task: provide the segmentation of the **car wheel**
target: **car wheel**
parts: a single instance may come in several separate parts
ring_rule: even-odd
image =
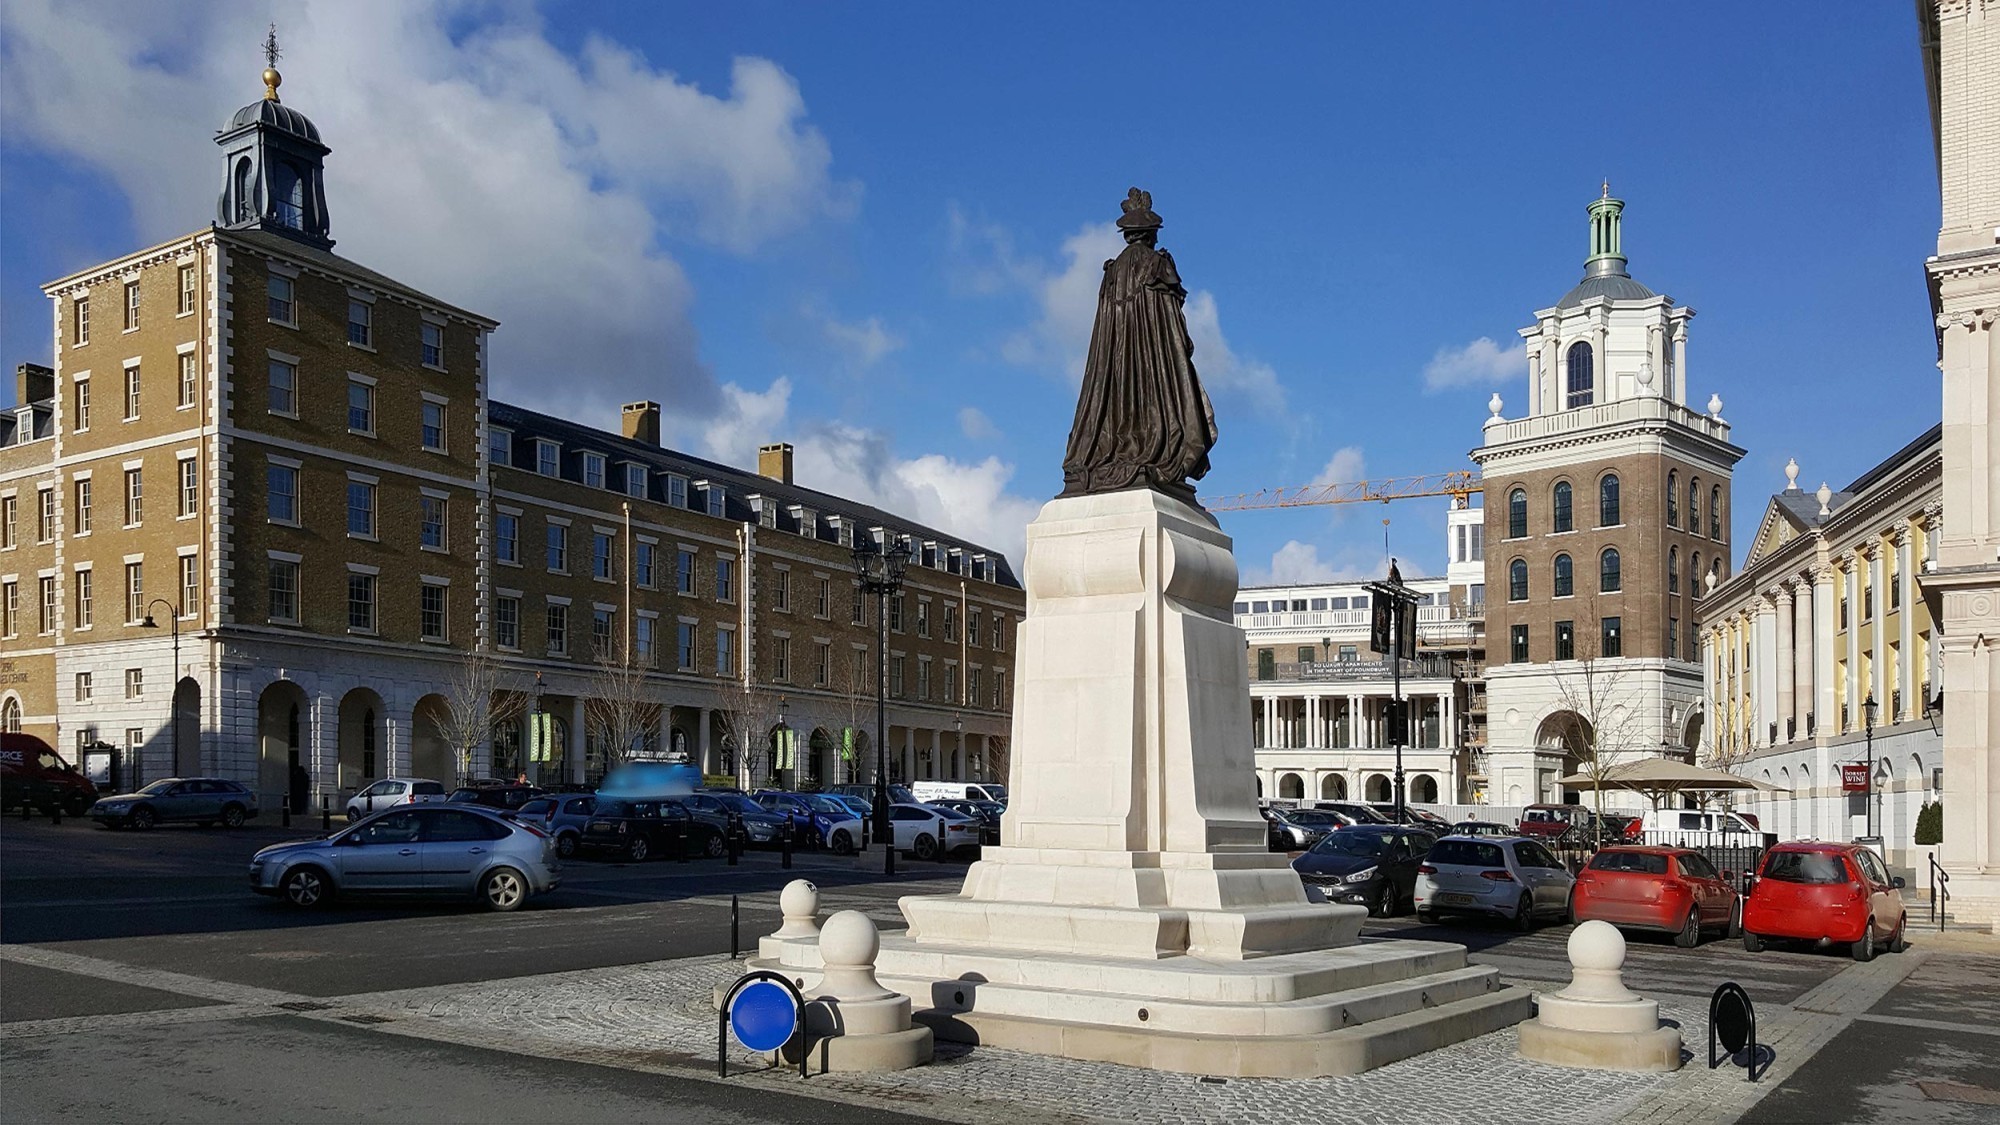
[[[155,827],[158,822],[157,814],[149,807],[142,806],[130,812],[129,822],[134,828],[145,830]]]
[[[1389,917],[1393,910],[1393,889],[1385,884],[1378,891],[1368,905],[1368,912],[1372,917],[1383,918]]]
[[[844,856],[853,854],[855,850],[853,839],[848,831],[843,829],[833,832],[829,847],[834,854]]]
[[[626,851],[626,858],[633,862],[643,862],[650,856],[650,845],[644,837],[637,837],[628,844]]]
[[[1765,940],[1758,935],[1746,930],[1741,933],[1745,952],[1758,953],[1763,951],[1765,947]]]
[[[703,846],[703,853],[710,858],[718,858],[724,856],[727,850],[727,844],[722,834],[715,833],[708,836]]]
[[[227,829],[238,829],[244,826],[246,817],[245,810],[240,806],[232,804],[223,808],[221,824]]]
[[[1418,921],[1423,924],[1434,925],[1438,923],[1439,917],[1437,912],[1424,908],[1418,908],[1415,913]]]
[[[1700,944],[1701,934],[1699,911],[1691,907],[1682,927],[1674,936],[1674,945],[1683,948],[1694,948]]]
[[[1850,949],[1853,959],[1858,962],[1865,963],[1873,960],[1876,951],[1875,934],[1875,919],[1871,916],[1864,925],[1863,933],[1860,939],[1852,944]]]
[[[346,811],[346,815],[347,821],[351,824],[361,819],[361,814],[357,808],[350,806]]]
[[[1899,919],[1895,930],[1886,945],[1887,952],[1898,954],[1905,952],[1907,948],[1907,943],[1905,934],[1907,919]]]
[[[489,872],[482,880],[480,886],[480,900],[489,911],[508,912],[518,909],[528,895],[528,886],[525,877],[513,868],[499,867]]]
[[[1732,904],[1731,910],[1726,923],[1723,936],[1724,940],[1730,940],[1738,937],[1741,931],[1741,905],[1740,900]]]
[[[1517,932],[1530,932],[1533,928],[1532,898],[1528,895],[1523,894],[1518,901],[1513,922]]]
[[[284,902],[293,907],[301,909],[312,909],[324,906],[331,894],[331,887],[322,871],[312,866],[302,866],[294,869],[286,875],[281,885],[281,894]]]
[[[571,833],[562,833],[556,837],[556,851],[559,858],[568,859],[574,856],[577,849],[578,840],[576,835]]]
[[[928,860],[936,857],[938,845],[935,838],[927,834],[919,834],[914,842],[913,853],[919,860]]]

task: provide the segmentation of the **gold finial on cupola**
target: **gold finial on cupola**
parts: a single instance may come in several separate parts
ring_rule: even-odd
[[[264,45],[264,51],[267,61],[267,66],[262,75],[266,87],[265,99],[271,101],[279,101],[278,87],[282,84],[282,77],[275,67],[276,62],[281,56],[274,23],[269,27]]]

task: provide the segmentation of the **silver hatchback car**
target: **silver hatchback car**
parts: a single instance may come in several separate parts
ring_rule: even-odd
[[[320,907],[337,894],[423,895],[474,899],[492,911],[515,911],[529,896],[554,890],[560,884],[553,839],[536,827],[515,822],[478,806],[434,804],[400,808],[377,814],[327,838],[274,845],[258,851],[249,864],[252,889],[298,908]]]
[[[1414,895],[1417,919],[1428,924],[1447,914],[1479,914],[1506,919],[1522,932],[1531,929],[1537,917],[1559,922],[1568,916],[1574,878],[1563,863],[1538,841],[1517,837],[1448,836],[1434,842],[1418,867]]]

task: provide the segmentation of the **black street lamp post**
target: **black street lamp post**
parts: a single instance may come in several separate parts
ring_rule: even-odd
[[[1371,649],[1386,654],[1392,670],[1392,696],[1387,727],[1395,755],[1394,796],[1397,823],[1404,823],[1406,818],[1406,795],[1403,750],[1409,731],[1409,708],[1402,695],[1401,666],[1403,658],[1415,658],[1415,638],[1414,617],[1417,595],[1406,587],[1393,557],[1386,581],[1366,584],[1363,588],[1371,594]]]
[[[169,623],[172,642],[172,669],[169,682],[168,715],[173,755],[172,773],[180,773],[182,757],[181,725],[177,711],[178,701],[178,685],[180,674],[178,637],[179,631],[180,608],[166,599],[156,598],[148,602],[146,615],[140,627],[152,629],[159,627],[151,612],[154,606],[166,606],[171,612]],[[133,782],[138,778],[137,761],[128,762]],[[134,747],[132,752],[136,758],[139,749]]]
[[[910,552],[908,546],[885,539],[879,545],[872,536],[864,536],[852,550],[857,576],[864,591],[876,593],[878,601],[878,633],[877,666],[878,675],[876,741],[877,760],[873,814],[875,837],[884,844],[884,875],[895,875],[896,848],[889,820],[886,756],[886,691],[888,675],[888,600],[903,583]]]
[[[1867,835],[1871,837],[1875,836],[1875,804],[1874,781],[1876,763],[1872,747],[1872,739],[1878,705],[1871,692],[1863,702],[1865,739],[1867,763],[1867,788],[1865,792],[1865,811]]]

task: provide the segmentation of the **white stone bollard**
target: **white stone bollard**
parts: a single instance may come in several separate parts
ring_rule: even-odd
[[[808,992],[805,1025],[809,1065],[816,1062],[821,1071],[881,1071],[906,1069],[929,1062],[935,1049],[931,1029],[912,1025],[910,997],[885,988],[875,977],[875,963],[881,944],[875,923],[860,911],[842,911],[831,916],[820,931],[819,946],[824,964],[821,984]]]
[[[770,936],[779,939],[809,938],[819,935],[820,928],[817,918],[819,907],[819,892],[815,884],[805,879],[797,879],[788,883],[781,892],[779,903],[783,921],[781,927]]]
[[[1524,1057],[1553,1064],[1586,1068],[1641,1071],[1669,1071],[1681,1067],[1681,1038],[1677,1028],[1660,1024],[1657,1004],[1626,989],[1620,972],[1627,953],[1623,934],[1607,922],[1592,920],[1579,924],[1568,939],[1568,954],[1574,971],[1571,984],[1561,992],[1537,997],[1537,1018],[1520,1025],[1520,1051]]]

